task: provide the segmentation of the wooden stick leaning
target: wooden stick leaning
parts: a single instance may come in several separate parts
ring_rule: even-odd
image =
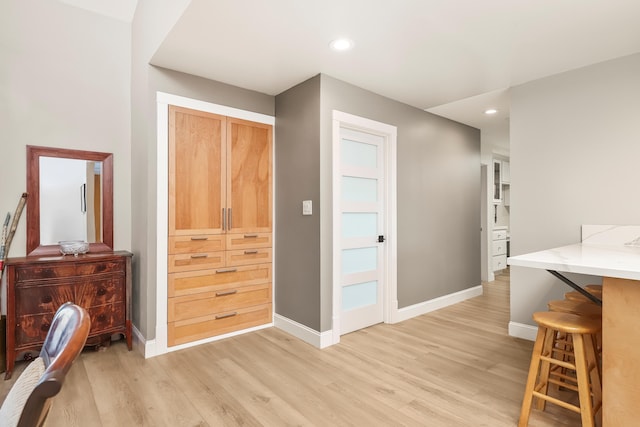
[[[5,248],[3,256],[0,260],[0,281],[3,274],[5,262],[8,256],[12,240],[16,230],[23,210],[25,205],[28,194],[27,193],[23,193],[19,201],[18,205],[14,214],[13,218],[5,243]]]

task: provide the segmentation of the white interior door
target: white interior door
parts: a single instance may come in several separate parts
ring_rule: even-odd
[[[339,210],[340,226],[340,285],[341,295],[340,334],[344,334],[384,321],[384,290],[385,230],[384,207],[385,187],[384,183],[385,171],[385,137],[357,130],[340,127],[340,153],[340,206]]]

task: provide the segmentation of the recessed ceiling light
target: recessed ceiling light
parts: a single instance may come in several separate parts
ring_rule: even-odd
[[[348,50],[352,48],[354,44],[352,40],[345,38],[334,39],[330,44],[330,46],[333,50],[340,51],[344,51]]]
[[[487,115],[492,115],[497,113],[498,111],[498,110],[491,108],[493,109],[488,109],[483,112]]]

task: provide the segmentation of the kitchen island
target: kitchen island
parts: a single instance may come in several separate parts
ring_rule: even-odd
[[[510,257],[507,264],[514,266],[542,269],[561,274],[565,272],[602,276],[603,280],[602,310],[603,316],[603,344],[602,361],[603,405],[602,411],[604,427],[630,427],[640,425],[640,405],[637,400],[640,395],[640,238],[640,227],[630,226],[626,227],[612,227],[608,232],[591,234],[586,237],[583,229],[583,242],[571,245]]]

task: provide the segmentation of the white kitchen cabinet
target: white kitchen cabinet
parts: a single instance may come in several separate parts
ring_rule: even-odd
[[[504,184],[510,184],[510,163],[506,161],[502,161],[501,164],[501,183]]]
[[[502,228],[498,229],[494,229],[492,236],[492,261],[493,271],[501,270],[507,267],[507,233],[508,233],[506,228]]]
[[[498,204],[502,202],[502,161],[495,159],[493,161],[493,203]]]

